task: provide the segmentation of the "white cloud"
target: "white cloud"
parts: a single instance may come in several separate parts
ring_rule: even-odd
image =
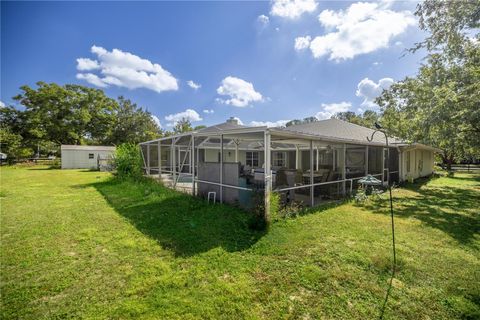
[[[313,0],[273,0],[271,9],[270,14],[272,15],[290,19],[295,19],[300,17],[304,13],[311,12],[315,11],[317,7],[317,3]]]
[[[192,89],[197,90],[202,87],[201,86],[201,85],[194,82],[195,81],[190,80],[188,82],[187,80],[187,85],[191,87]]]
[[[250,124],[252,126],[261,126],[274,127],[285,126],[287,122],[291,121],[289,120],[279,120],[274,122],[268,121],[251,121]]]
[[[357,87],[356,96],[364,98],[362,106],[370,107],[374,107],[378,106],[374,102],[375,98],[377,98],[381,94],[384,89],[388,89],[395,81],[391,78],[386,78],[380,79],[378,83],[376,83],[368,78],[364,78],[358,83]]]
[[[337,61],[351,59],[357,55],[369,53],[379,49],[388,47],[391,40],[395,37],[405,32],[408,27],[416,24],[416,20],[410,11],[395,11],[388,9],[389,3],[358,2],[351,5],[345,10],[323,10],[318,17],[320,22],[329,32],[323,35],[315,37],[310,43],[310,50],[315,58],[326,56],[331,60]]]
[[[295,46],[294,44],[295,50],[300,51],[309,48],[311,40],[311,36],[306,36],[304,37],[297,37],[295,40]]]
[[[254,89],[253,84],[242,79],[230,76],[228,76],[222,80],[221,85],[217,90],[217,94],[224,96],[229,96],[231,99],[222,99],[218,98],[217,101],[230,105],[238,107],[243,107],[247,106],[252,102],[262,101],[263,99],[262,95]]]
[[[269,17],[263,14],[259,16],[258,16],[257,20],[263,25],[267,25],[269,22]]]
[[[98,69],[101,75],[90,73],[85,74],[79,73],[76,77],[99,87],[105,87],[112,85],[129,88],[129,89],[144,88],[159,92],[172,90],[174,91],[178,90],[178,80],[158,64],[142,58],[133,54],[116,49],[109,51],[103,48],[95,46],[91,46],[91,52],[96,55],[98,60],[93,60],[85,58],[81,58],[77,59],[77,69],[82,70],[80,71]]]
[[[0,108],[4,108],[6,106],[4,102],[2,101],[0,101]]]
[[[328,104],[322,103],[321,107],[322,106],[323,110],[316,113],[315,117],[320,120],[330,119],[335,113],[348,111],[351,107],[353,105],[349,102],[342,101],[344,102],[336,103],[332,103]]]
[[[162,128],[162,126],[159,118],[156,116],[152,114],[151,116],[153,120],[157,125],[159,128]]]
[[[167,115],[164,119],[168,121],[171,122],[166,125],[170,126],[174,126],[179,120],[185,119],[191,122],[195,122],[203,120],[200,116],[195,110],[191,109],[190,109],[185,110],[185,111],[174,114]]]
[[[204,108],[203,113],[208,114],[213,114],[214,112],[214,110],[212,109],[205,109]]]
[[[234,117],[232,118],[238,121],[236,122],[240,125],[244,125],[244,124],[239,117]]]
[[[96,75],[91,73],[80,73],[76,75],[76,78],[80,80],[84,80],[91,84],[95,85],[95,86],[103,88],[108,87],[108,86],[109,85]]]
[[[82,71],[86,71],[98,69],[100,68],[98,61],[89,59],[90,58],[79,58],[75,61],[77,61],[77,70]]]

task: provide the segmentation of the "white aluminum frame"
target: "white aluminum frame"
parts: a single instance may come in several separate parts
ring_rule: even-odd
[[[158,175],[160,179],[163,172],[173,175],[174,186],[181,176],[192,176],[192,194],[196,195],[198,182],[220,187],[219,201],[223,203],[223,188],[228,188],[253,192],[255,189],[230,185],[223,183],[224,149],[230,150],[233,145],[235,152],[235,158],[238,162],[238,150],[262,151],[245,148],[240,148],[239,135],[246,134],[256,134],[263,135],[264,169],[265,197],[265,209],[267,216],[270,211],[270,192],[281,192],[298,189],[310,188],[310,205],[314,206],[315,199],[314,194],[314,187],[324,185],[342,183],[342,193],[346,194],[346,183],[349,182],[349,192],[353,191],[353,181],[362,178],[346,178],[346,143],[360,146],[365,144],[365,173],[368,174],[368,156],[369,146],[385,147],[384,143],[372,142],[363,144],[354,140],[342,139],[282,130],[274,128],[260,127],[243,128],[209,132],[195,131],[143,142],[138,145],[146,146],[147,156],[146,160],[142,149],[142,157],[146,173],[150,176],[152,167],[150,165],[150,144],[158,143]],[[310,151],[310,184],[272,190],[271,146],[274,142],[294,144],[296,153],[295,157],[297,169],[300,164],[301,151],[306,149]],[[341,180],[314,183],[314,150],[317,154],[317,169],[319,148],[317,144],[314,149],[314,144],[318,141],[340,145],[342,146],[336,149],[343,154],[343,164],[341,170]],[[199,160],[199,151],[202,147],[212,137],[220,138],[220,183],[201,180],[196,177]],[[183,165],[177,170],[177,162],[176,155],[182,147],[187,148],[183,163],[189,153],[190,157],[189,164],[190,168],[189,173],[181,172]],[[162,146],[170,147],[170,171],[163,168],[161,155]],[[177,145],[178,141],[186,136],[191,138],[185,144]],[[336,153],[333,149],[333,167],[337,166]],[[382,174],[376,174],[373,176],[384,176],[384,160],[382,155]],[[207,138],[196,145],[195,138]],[[224,138],[232,139],[224,146]],[[161,144],[164,141],[171,141],[170,145]],[[275,151],[283,151],[288,149],[276,148]],[[291,139],[285,142],[281,139]],[[209,146],[202,149],[210,149]],[[214,150],[219,148],[210,147]],[[399,171],[391,171],[395,173]]]

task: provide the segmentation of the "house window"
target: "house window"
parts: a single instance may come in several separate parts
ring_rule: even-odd
[[[409,174],[410,171],[410,151],[407,151],[406,156],[406,169]]]
[[[272,157],[272,162],[273,166],[282,167],[286,167],[286,152],[273,152]]]
[[[246,165],[247,165],[251,167],[258,167],[258,152],[246,152]]]
[[[89,153],[89,159],[94,159],[94,154],[93,153]]]

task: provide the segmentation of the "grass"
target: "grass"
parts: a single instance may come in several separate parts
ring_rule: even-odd
[[[112,179],[107,173],[81,171],[7,167],[1,169],[1,319],[111,318],[176,319],[260,319],[377,318],[388,286],[391,258],[389,213],[386,199],[359,204],[352,202],[315,210],[299,218],[277,221],[266,234],[248,229],[247,215],[239,209],[221,205],[212,205],[151,183],[137,183]],[[458,174],[454,178],[442,177],[394,190],[399,267],[385,315],[385,319],[478,319],[480,315],[480,177],[469,174]]]

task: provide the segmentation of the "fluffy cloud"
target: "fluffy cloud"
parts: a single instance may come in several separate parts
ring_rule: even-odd
[[[263,99],[262,95],[254,89],[253,84],[242,79],[230,76],[229,76],[222,80],[221,85],[217,90],[217,94],[224,96],[229,96],[229,99],[222,99],[218,98],[217,101],[230,105],[238,107],[246,107],[252,102],[262,101]]]
[[[77,74],[77,78],[88,82],[96,86],[105,87],[112,85],[131,89],[142,88],[150,89],[159,93],[163,91],[178,90],[178,80],[158,64],[142,58],[133,54],[116,49],[109,51],[101,47],[95,46],[91,46],[91,52],[96,56],[98,60],[93,60],[86,58],[81,58],[77,59],[77,69],[81,71],[94,70],[99,70],[100,75],[89,73],[81,73]]]
[[[4,102],[2,101],[0,101],[0,108],[4,108],[6,106]]]
[[[291,121],[289,120],[279,120],[274,122],[268,121],[251,121],[250,125],[253,126],[261,126],[274,127],[285,126],[287,122]]]
[[[273,0],[270,13],[272,15],[290,19],[295,19],[300,17],[304,13],[311,12],[315,11],[317,7],[317,3],[313,0]]]
[[[190,109],[185,110],[185,111],[174,114],[167,115],[164,119],[168,121],[171,122],[166,125],[171,126],[173,126],[179,121],[183,119],[189,120],[191,122],[195,122],[203,120],[200,116],[195,110],[191,109]]]
[[[349,102],[347,102],[344,101],[339,103],[334,103],[326,104],[324,103],[320,106],[322,106],[323,110],[315,114],[315,117],[320,120],[330,119],[335,113],[348,111],[351,107],[353,105]]]
[[[201,85],[194,82],[195,81],[190,80],[188,82],[187,80],[187,85],[191,87],[192,89],[197,90],[202,87],[201,86]]]
[[[75,61],[77,61],[77,70],[82,71],[86,71],[98,69],[100,68],[98,61],[89,59],[90,58],[79,58]]]
[[[213,114],[214,112],[214,110],[212,109],[205,109],[204,108],[203,113],[208,114]]]
[[[376,107],[374,100],[381,94],[384,89],[388,89],[395,81],[391,78],[386,78],[380,79],[378,83],[377,83],[367,78],[365,78],[359,82],[357,86],[356,96],[361,97],[364,99],[362,106],[371,107]]]
[[[90,73],[80,73],[76,75],[76,78],[80,80],[84,80],[91,84],[95,85],[95,86],[103,88],[108,87],[108,84],[101,79],[101,78],[94,74]]]
[[[153,120],[157,125],[159,128],[162,128],[160,120],[158,117],[152,114],[151,116]]]
[[[269,22],[269,17],[263,14],[259,16],[258,16],[257,20],[263,25],[267,25]]]
[[[395,11],[388,9],[389,3],[358,2],[351,5],[345,10],[333,11],[335,10],[325,10],[320,13],[319,17],[319,21],[329,32],[323,35],[315,37],[310,43],[310,49],[315,59],[328,55],[329,60],[334,60],[338,61],[342,60],[351,59],[357,55],[369,53],[388,46],[391,40],[395,37],[405,32],[408,27],[417,24],[413,15],[410,11]]]
[[[310,36],[307,36],[303,37],[297,37],[295,40],[295,46],[294,44],[295,50],[300,51],[309,48],[311,40],[311,38]]]

